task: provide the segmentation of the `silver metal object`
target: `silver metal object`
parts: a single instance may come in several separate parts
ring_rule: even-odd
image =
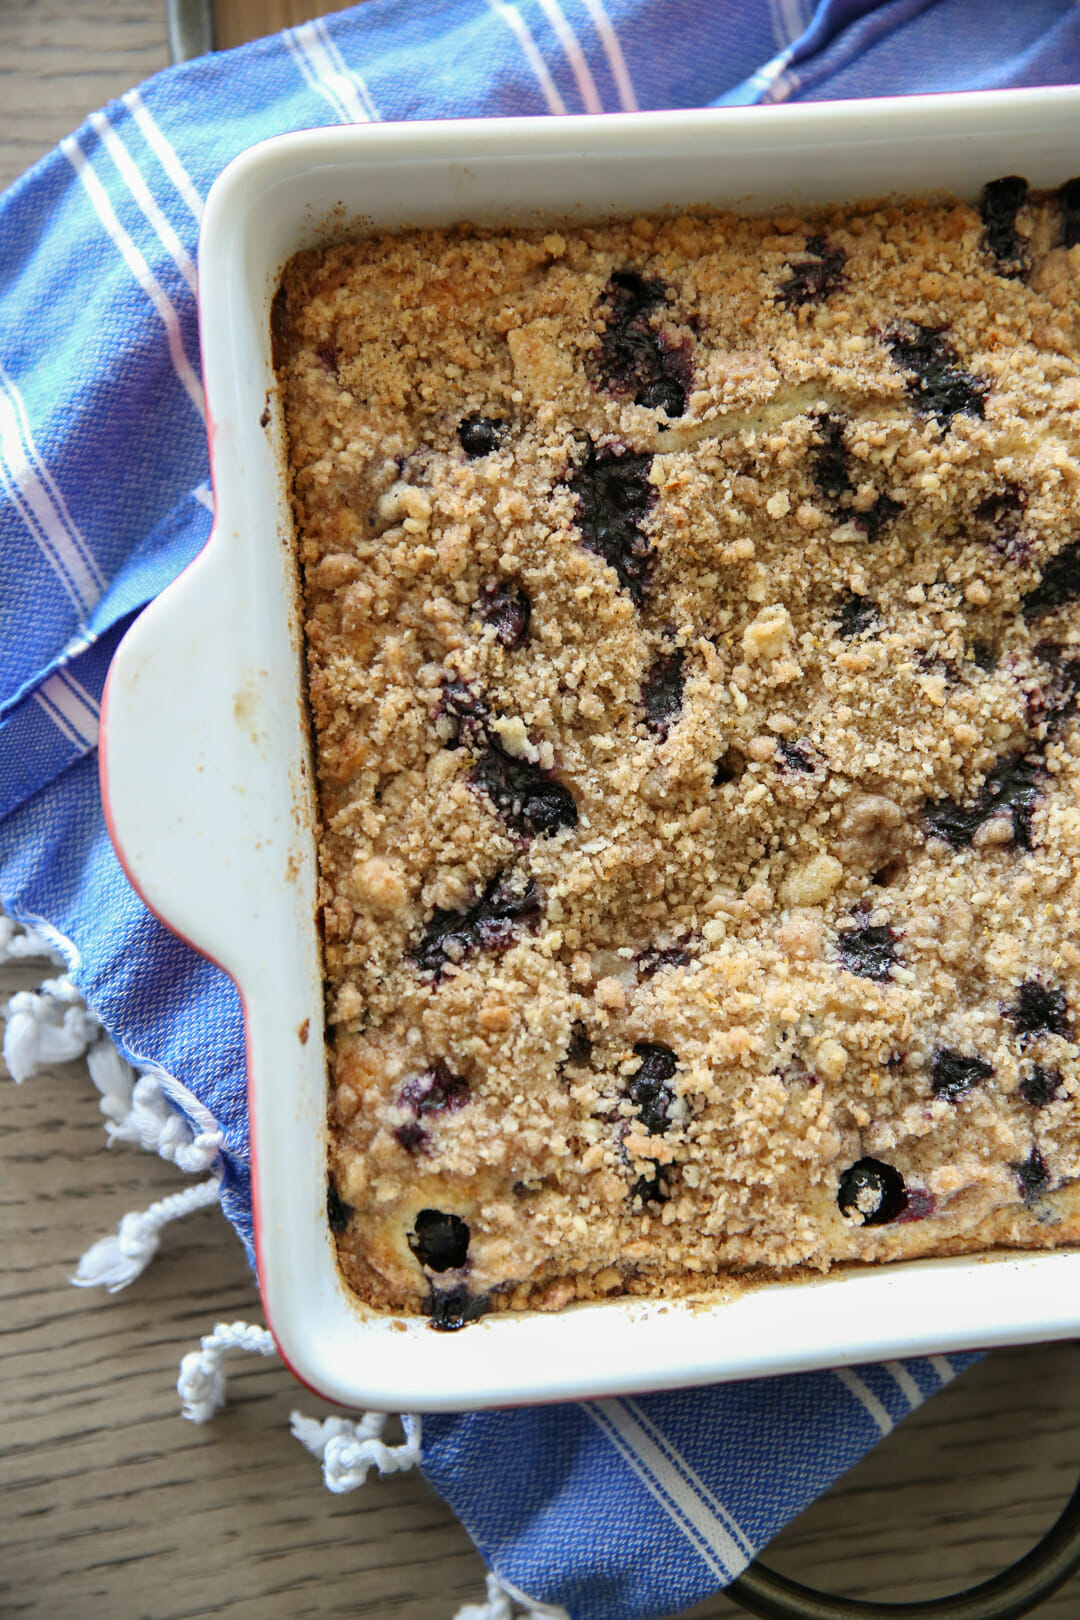
[[[167,0],[168,29],[171,58],[175,64],[214,51],[214,32],[213,0]]]

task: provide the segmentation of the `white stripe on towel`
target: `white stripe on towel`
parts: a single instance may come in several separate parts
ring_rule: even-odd
[[[197,290],[195,265],[179,237],[155,200],[138,168],[118,134],[101,112],[93,112],[88,120],[98,135],[143,214],[193,293]]]
[[[171,359],[177,375],[197,412],[205,421],[205,404],[202,387],[184,349],[178,313],[138,248],[119,221],[106,192],[74,138],[70,136],[60,141],[61,148],[84,187],[92,205],[107,233],[113,241],[132,274],[143,289],[165,326]]]
[[[312,23],[306,23],[284,31],[282,36],[299,69],[309,86],[324,97],[342,123],[362,123],[370,121],[370,116],[364,106],[350,77],[340,72]]]
[[[322,82],[309,61],[298,40],[294,37],[295,31],[287,28],[281,35],[301,75],[310,88],[322,96],[330,106],[338,122],[347,123],[351,121],[345,107],[331,86]]]
[[[748,1561],[754,1556],[755,1549],[729,1511],[712,1492],[683,1455],[676,1448],[670,1439],[635,1400],[627,1399],[622,1402],[623,1407],[636,1421],[643,1432],[690,1489],[706,1503],[717,1520],[721,1522]]]
[[[0,478],[18,507],[25,525],[60,578],[81,618],[87,615],[104,590],[105,580],[85,539],[73,521],[62,494],[37,449],[21,394],[10,376],[0,364]]]
[[[154,152],[196,221],[201,224],[204,208],[202,199],[178,155],[153,118],[145,104],[137,88],[125,93],[121,99],[130,112],[148,144]]]
[[[780,10],[786,34],[785,43],[792,43],[799,38],[808,25],[804,20],[799,0],[780,0]]]
[[[81,706],[92,723],[96,723],[100,717],[100,704],[67,667],[62,667],[56,671],[55,677],[63,684],[77,704]]]
[[[915,1380],[905,1366],[900,1361],[891,1361],[883,1364],[884,1369],[892,1378],[908,1401],[909,1407],[913,1410],[922,1404],[924,1398]]]
[[[15,382],[0,363],[0,387],[6,394],[15,413],[16,427],[28,468],[41,483],[54,510],[53,515],[66,534],[98,588],[104,590],[106,579],[96,562],[91,547],[73,520],[63,495],[37,448],[23,398]]]
[[[955,1370],[947,1356],[938,1355],[929,1358],[931,1364],[943,1385],[953,1380],[956,1375]]]
[[[523,54],[533,71],[541,88],[551,114],[562,115],[567,112],[567,108],[535,41],[527,25],[515,6],[507,3],[503,0],[486,0],[489,7],[506,23],[517,39]]]
[[[85,750],[97,746],[99,715],[98,706],[81,685],[64,671],[58,671],[46,679],[34,694],[39,704],[67,737]]]
[[[601,0],[582,0],[596,29],[604,48],[618,91],[622,108],[626,111],[638,111],[638,101],[618,36]]]
[[[894,1426],[893,1421],[885,1407],[860,1376],[851,1368],[835,1369],[835,1375],[854,1398],[865,1409],[883,1435],[889,1433]]]
[[[359,96],[369,121],[378,121],[380,116],[365,82],[357,69],[348,66],[324,19],[318,17],[310,25],[320,40],[329,58],[335,66],[339,75],[354,88]]]
[[[34,513],[27,503],[19,486],[10,475],[0,453],[0,490],[17,510],[26,528],[38,546],[46,560],[53,569],[80,619],[84,620],[88,611],[88,604],[72,579],[63,559],[58,556],[49,543],[49,539],[36,520]]]
[[[55,704],[50,701],[43,688],[40,688],[33,693],[34,700],[65,738],[81,754],[87,751],[87,745],[82,735],[65,717]]]
[[[554,31],[572,69],[586,113],[601,114],[603,108],[596,84],[580,44],[557,0],[537,0]]]
[[[691,1489],[643,1429],[623,1401],[609,1399],[583,1403],[583,1409],[598,1426],[713,1573],[725,1584],[745,1568],[749,1559],[725,1522],[716,1517],[704,1500]]]

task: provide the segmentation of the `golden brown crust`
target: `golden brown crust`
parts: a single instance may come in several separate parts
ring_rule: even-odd
[[[332,1161],[343,1267],[364,1297],[386,1308],[424,1309],[432,1288],[518,1308],[622,1292],[677,1293],[732,1274],[1076,1240],[1080,1013],[1078,623],[1067,548],[1079,538],[1080,374],[1076,306],[1080,250],[1063,248],[1056,200],[1032,199],[1016,219],[1024,275],[1000,274],[975,211],[953,202],[834,209],[811,220],[692,217],[546,232],[431,231],[379,237],[297,257],[287,269],[276,336],[305,599],[321,808],[321,894],[330,1025]],[[414,1256],[422,1209],[467,1223],[466,1264],[435,1272]],[[460,1229],[442,1223],[443,1258],[459,1259]]]

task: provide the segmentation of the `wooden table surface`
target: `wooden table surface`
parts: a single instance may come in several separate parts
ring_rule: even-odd
[[[450,1620],[460,1602],[481,1599],[484,1568],[463,1529],[416,1475],[375,1478],[353,1495],[333,1498],[322,1486],[317,1464],[288,1433],[288,1412],[321,1410],[276,1361],[233,1357],[229,1408],[205,1428],[181,1420],[175,1388],[178,1361],[218,1320],[261,1320],[257,1293],[236,1240],[216,1209],[190,1217],[166,1233],[159,1256],[143,1277],[118,1296],[72,1288],[68,1279],[84,1249],[130,1209],[141,1209],[184,1183],[172,1166],[127,1148],[106,1151],[97,1099],[83,1064],[74,1063],[17,1086],[1,1077],[0,1136],[0,1485],[6,1488],[0,1526],[0,1616],[61,1620],[299,1620],[381,1615],[400,1620]],[[902,1600],[931,1597],[983,1578],[1022,1553],[1054,1518],[1080,1470],[1080,1347],[1068,1344],[995,1353],[921,1410],[780,1537],[768,1554],[774,1568],[833,1590]],[[0,0],[0,185],[6,185],[92,109],[167,63],[164,0]],[[315,14],[307,0],[220,0],[219,39],[226,43]],[[1039,1611],[1040,1620],[1076,1620],[1080,1607],[1080,1576]],[[0,998],[38,982],[39,966],[0,967]],[[720,1597],[691,1611],[698,1620],[735,1620],[736,1605]]]

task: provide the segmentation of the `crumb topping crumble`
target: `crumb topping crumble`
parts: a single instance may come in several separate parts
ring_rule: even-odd
[[[699,1291],[721,1277],[1077,1240],[1080,1229],[1080,727],[1080,245],[1078,181],[1039,196],[1013,175],[987,185],[979,210],[954,201],[871,203],[767,220],[712,213],[547,231],[432,230],[389,234],[299,255],[288,267],[272,320],[302,577],[320,807],[319,846],[331,1088],[328,1217],[346,1277],[366,1300],[455,1329],[488,1309],[558,1308],[578,1298]]]

